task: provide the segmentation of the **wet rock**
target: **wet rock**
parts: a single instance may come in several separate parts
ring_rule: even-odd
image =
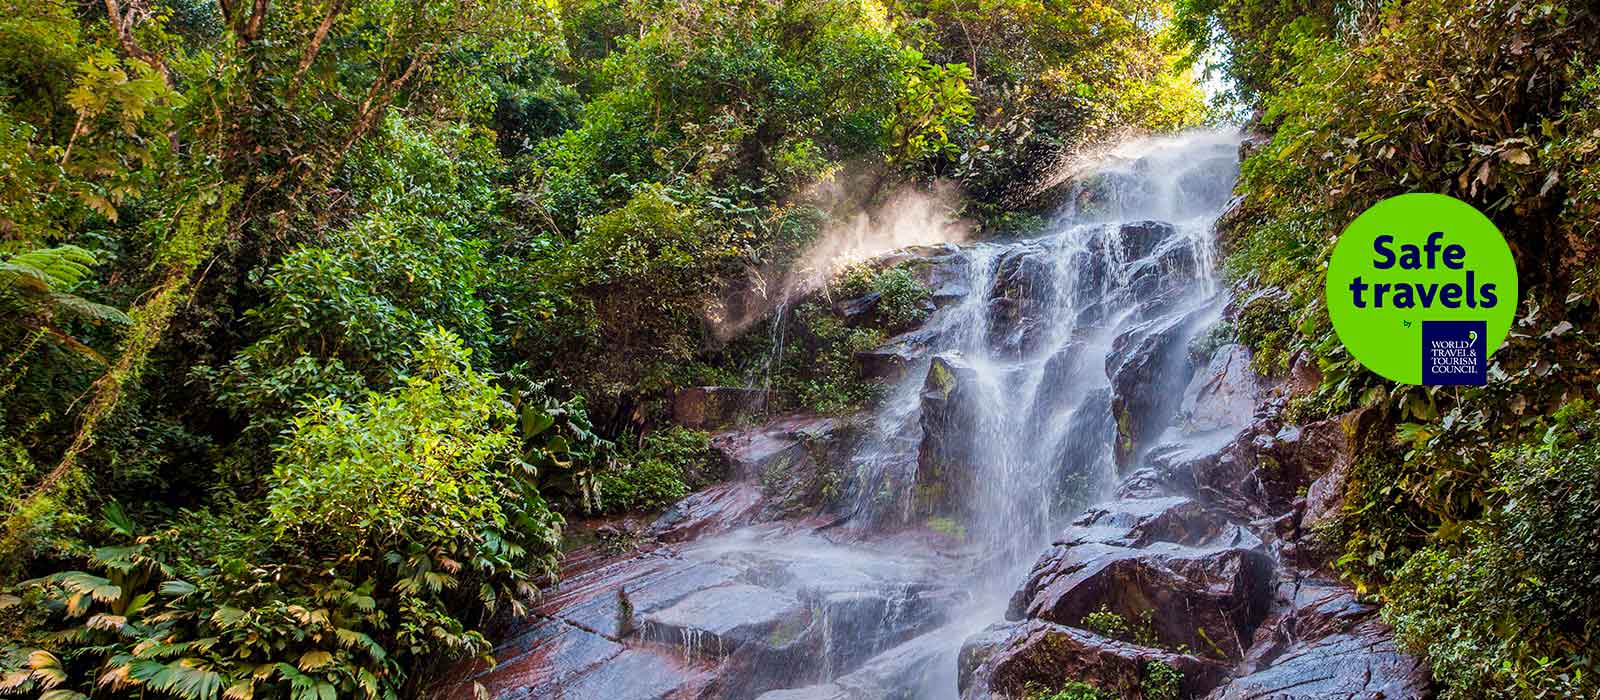
[[[1431,697],[1431,681],[1424,661],[1397,650],[1390,630],[1377,619],[1377,606],[1359,602],[1348,588],[1335,583],[1308,581],[1294,590],[1292,601],[1274,624],[1264,626],[1239,677],[1209,695],[1207,700],[1288,700],[1311,697],[1348,698],[1422,698]]]
[[[1274,566],[1271,558],[1254,548],[1236,547],[1203,550],[1162,543],[1141,550],[1096,543],[1051,547],[1035,566],[1026,583],[1011,600],[1009,619],[1040,619],[1071,626],[1083,626],[1086,615],[1104,610],[1141,625],[1146,619],[1156,637],[1167,647],[1183,646],[1222,658],[1240,658],[1268,607]]]
[[[1099,486],[1113,470],[1108,444],[1115,434],[1115,427],[1110,414],[1111,393],[1107,388],[1085,394],[1079,404],[1071,410],[1066,431],[1060,441],[1057,456],[1048,480],[1053,514],[1062,517],[1069,516],[1086,505],[1086,501],[1098,493]],[[1045,434],[1045,426],[1041,425],[1036,430],[1038,434]],[[1044,416],[1051,416],[1046,412],[1039,412]]]
[[[811,622],[809,609],[791,596],[769,589],[748,585],[736,584],[697,591],[670,607],[645,615],[639,632],[643,639],[680,645],[689,656],[728,657],[747,643],[780,646],[800,636]]]
[[[481,685],[490,697],[520,700],[551,698],[616,698],[620,700],[664,700],[675,697],[696,697],[715,678],[715,667],[702,661],[685,657],[665,648],[632,648],[558,620],[539,620],[527,632],[496,649],[497,664],[491,669],[481,662],[474,664],[471,671],[448,683],[433,695],[451,700],[472,700],[478,696],[474,686]]]
[[[974,491],[973,480],[977,472],[973,465],[973,441],[969,439],[977,424],[980,411],[974,396],[979,381],[976,369],[957,353],[942,353],[934,357],[929,367],[920,397],[923,437],[919,448],[917,481],[915,487],[918,513],[951,513],[970,501],[968,495]]]
[[[953,670],[954,663],[948,639],[943,632],[934,632],[896,646],[868,660],[857,669],[826,683],[796,689],[774,690],[760,696],[756,700],[924,700],[930,688],[950,687],[954,685]]]
[[[1155,300],[1173,292],[1184,291],[1198,276],[1199,260],[1193,245],[1186,242],[1176,242],[1175,246],[1169,245],[1151,256],[1134,263],[1129,270],[1127,287],[1133,298],[1144,300]]]
[[[861,323],[871,318],[876,312],[882,297],[880,292],[873,291],[856,298],[840,300],[833,304],[832,309],[834,314],[844,319],[847,323],[856,324]]]
[[[1197,371],[1185,391],[1183,402],[1179,409],[1177,420],[1184,432],[1191,433],[1224,430],[1238,431],[1250,423],[1264,389],[1264,383],[1251,367],[1252,355],[1247,347],[1236,344],[1228,344],[1216,349],[1203,369]]]
[[[1307,351],[1302,351],[1296,354],[1290,365],[1288,388],[1293,395],[1300,396],[1307,395],[1314,391],[1320,386],[1322,379],[1322,373],[1315,358]]]
[[[1159,542],[1196,546],[1214,541],[1225,534],[1232,534],[1227,520],[1190,498],[1179,496],[1143,499],[1123,499],[1091,507],[1058,538],[1057,544],[1074,544],[1092,541],[1124,547],[1143,548]]]
[[[758,414],[766,408],[771,398],[769,393],[761,390],[733,387],[702,386],[682,389],[676,394],[673,404],[673,420],[686,427],[697,429],[714,430],[726,427]]]
[[[559,698],[604,698],[608,700],[668,700],[681,697],[695,697],[714,677],[715,669],[700,663],[663,650],[647,649],[629,649],[612,659],[560,684]],[[511,693],[499,696],[510,700],[540,700],[551,697],[551,693],[530,689],[525,694]]]
[[[983,700],[1024,697],[1029,690],[1059,688],[1069,681],[1086,683],[1133,700],[1146,700],[1141,686],[1152,664],[1161,663],[1181,672],[1180,696],[1197,697],[1213,689],[1226,674],[1226,667],[1219,663],[1189,655],[1140,646],[1103,637],[1093,633],[1040,620],[995,625],[970,639],[962,648],[958,665],[962,700]]]
[[[856,353],[854,357],[864,376],[870,378],[897,381],[908,371],[927,357],[936,339],[936,333],[927,328],[919,328],[894,337],[876,348]]]
[[[1013,248],[1001,254],[996,263],[995,277],[989,300],[989,342],[992,350],[1011,356],[1018,356],[1036,347],[1043,329],[1040,321],[1047,316],[1056,297],[1056,267],[1055,252],[1035,244]]]
[[[916,279],[930,290],[932,301],[939,307],[964,299],[971,291],[967,285],[969,261],[956,245],[943,244],[909,247],[875,259],[872,264],[879,269],[898,266],[910,272]]]
[[[1346,487],[1361,441],[1376,423],[1377,413],[1370,409],[1359,409],[1307,426],[1302,432],[1303,438],[1296,455],[1303,463],[1301,468],[1309,475],[1314,474],[1314,479],[1307,489],[1305,509],[1301,524],[1302,530],[1311,529],[1338,516],[1343,507]]]
[[[753,483],[740,481],[716,485],[690,495],[667,509],[646,531],[646,536],[662,542],[679,542],[717,534],[754,521],[759,513],[762,495],[759,487]]]
[[[1158,245],[1175,235],[1176,230],[1172,224],[1166,222],[1146,220],[1122,224],[1114,241],[1122,261],[1133,261],[1145,258],[1157,249]]]
[[[842,476],[840,471],[854,444],[854,431],[852,423],[838,418],[804,415],[796,415],[777,420],[755,429],[728,432],[712,437],[712,447],[724,455],[735,478],[760,483],[763,497],[757,521],[810,514],[826,506]]]
[[[1111,407],[1117,430],[1114,454],[1118,467],[1129,465],[1140,449],[1165,428],[1179,404],[1180,394],[1178,388],[1187,385],[1193,370],[1185,348],[1195,317],[1191,314],[1131,330],[1114,341],[1107,368],[1113,390]]]

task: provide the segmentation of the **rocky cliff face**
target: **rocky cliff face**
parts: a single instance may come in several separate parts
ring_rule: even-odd
[[[1399,652],[1369,606],[1329,575],[1317,525],[1334,516],[1367,420],[1360,412],[1309,425],[1288,425],[1281,410],[1294,385],[1256,377],[1246,348],[1213,341],[1215,323],[1229,313],[1209,274],[1209,228],[1232,176],[1231,141],[1185,143],[1179,152],[1130,162],[1104,176],[1112,212],[1037,239],[905,251],[891,257],[932,287],[937,309],[925,324],[859,356],[864,378],[887,384],[883,402],[857,417],[783,415],[752,427],[726,428],[712,441],[728,459],[731,481],[688,497],[649,526],[609,523],[612,540],[640,544],[625,551],[603,543],[568,554],[563,581],[499,650],[499,666],[464,668],[440,693],[466,698],[479,687],[498,697],[811,700],[1027,698],[1082,684],[1128,700],[1304,698],[1416,698],[1430,694],[1423,665]],[[677,407],[683,420],[709,426],[749,421],[750,392],[705,388],[687,391]],[[1127,212],[1170,216],[1171,222],[1124,216]],[[838,300],[846,311],[867,301]]]

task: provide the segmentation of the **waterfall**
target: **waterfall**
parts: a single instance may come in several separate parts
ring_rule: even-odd
[[[1207,131],[1138,141],[1116,149],[1079,175],[1067,211],[1046,235],[1020,239],[982,242],[957,249],[967,295],[939,309],[921,331],[928,351],[885,394],[856,453],[853,506],[858,527],[912,524],[917,518],[940,514],[958,518],[975,542],[1012,563],[1030,556],[1061,521],[1104,493],[1114,478],[1116,419],[1107,400],[1118,355],[1145,333],[1216,306],[1212,225],[1226,202],[1236,171],[1237,134]],[[929,372],[955,371],[961,406],[949,408],[937,454],[929,455],[926,410]],[[966,474],[938,482],[922,471],[941,458]],[[929,504],[925,492],[936,485],[959,492],[941,504]]]
[[[780,488],[789,476],[820,472],[812,442],[848,420],[825,416],[787,416],[726,436],[747,481],[714,487],[687,499],[657,523],[668,531],[686,521],[690,527],[644,555],[578,572],[539,611],[546,621],[510,647],[518,657],[496,673],[506,697],[638,698],[697,697],[730,700],[955,700],[962,644],[1008,616],[1008,602],[1061,529],[1170,438],[1198,358],[1190,342],[1219,315],[1220,303],[1211,234],[1237,175],[1237,134],[1209,131],[1125,143],[1077,169],[1061,216],[1037,235],[956,245],[948,240],[902,253],[933,288],[936,308],[921,326],[886,342],[888,385],[879,403],[852,425],[853,448],[843,466],[842,495],[827,518],[773,517],[761,511],[769,477]],[[782,296],[771,330],[773,350],[748,386],[766,388],[765,371],[781,361],[784,313],[792,299]],[[600,592],[626,589],[624,606]],[[717,530],[723,519],[748,525]]]

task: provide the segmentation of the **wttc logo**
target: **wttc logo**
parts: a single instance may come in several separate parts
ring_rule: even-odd
[[[1409,194],[1381,201],[1352,222],[1336,243],[1328,268],[1326,300],[1335,331],[1355,358],[1371,370],[1398,383],[1438,385],[1486,385],[1488,358],[1504,340],[1514,317],[1518,287],[1515,263],[1501,233],[1487,217],[1467,203],[1438,194]]]

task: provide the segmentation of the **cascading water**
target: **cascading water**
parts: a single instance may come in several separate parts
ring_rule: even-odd
[[[674,544],[569,575],[540,609],[541,622],[509,644],[496,693],[507,696],[647,700],[684,697],[738,700],[950,700],[958,697],[957,654],[968,637],[1007,615],[1007,601],[1058,528],[1108,491],[1118,471],[1133,466],[1175,421],[1191,365],[1188,341],[1217,314],[1216,285],[1212,277],[1211,230],[1237,175],[1237,135],[1199,132],[1127,144],[1079,174],[1064,215],[1042,235],[972,244],[927,246],[902,254],[933,289],[937,308],[922,326],[878,348],[895,369],[881,401],[861,420],[832,511],[816,519],[758,509],[795,470],[820,469],[811,454],[813,433],[839,424],[831,417],[781,417],[742,434],[743,479],[690,497],[657,523],[692,522],[696,508],[753,524],[709,536],[669,534]]]
[[[1177,341],[1144,349],[1165,357],[1143,358],[1153,369],[1133,381],[1173,384],[1168,395],[1180,393],[1187,378],[1166,376],[1192,333],[1207,324],[1217,306],[1211,233],[1237,175],[1237,135],[1217,131],[1128,144],[1080,179],[1069,210],[1046,236],[981,243],[951,250],[945,266],[960,272],[964,297],[943,307],[904,343],[916,345],[922,357],[909,365],[886,393],[856,453],[852,520],[864,530],[911,523],[921,517],[944,517],[961,524],[986,572],[1009,571],[1010,576],[973,576],[972,598],[946,629],[953,656],[937,663],[908,697],[955,698],[953,649],[965,635],[996,619],[1020,575],[1063,521],[1106,494],[1114,481],[1117,461],[1130,462],[1138,445],[1118,449],[1119,421],[1166,422],[1177,404],[1169,400],[1154,406],[1114,405],[1112,379],[1142,341],[1168,328],[1181,327]]]
[[[911,521],[929,509],[919,501],[919,469],[928,467],[924,401],[930,367],[960,372],[966,380],[963,425],[941,426],[954,437],[941,451],[966,463],[972,488],[962,494],[965,502],[943,504],[964,512],[969,528],[986,547],[1029,553],[1042,534],[1109,485],[1112,473],[1114,420],[1107,403],[1109,363],[1131,330],[1192,312],[1215,297],[1211,229],[1227,198],[1236,169],[1237,138],[1229,133],[1203,132],[1180,137],[1147,140],[1125,147],[1081,180],[1071,199],[1073,205],[1051,234],[1033,238],[978,244],[953,250],[950,268],[962,271],[965,297],[940,309],[913,338],[926,356],[903,372],[886,394],[857,453],[855,519],[866,526]]]

